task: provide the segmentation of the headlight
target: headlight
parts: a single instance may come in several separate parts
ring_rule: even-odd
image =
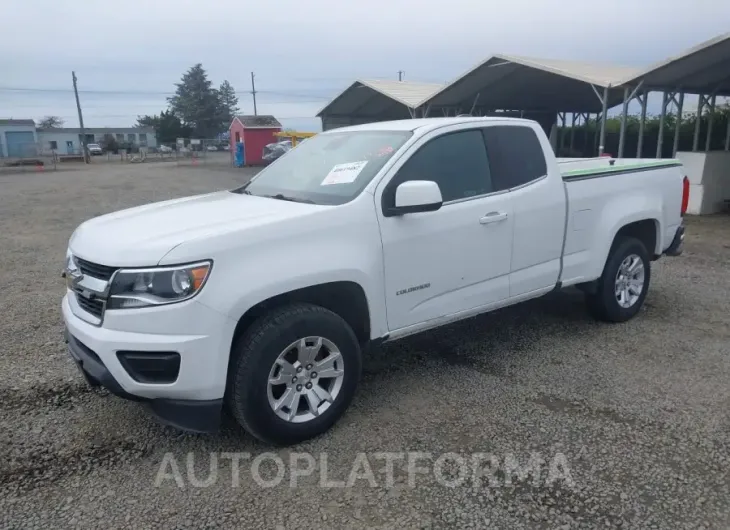
[[[67,249],[66,254],[64,266],[64,270],[67,271],[72,271],[77,269],[77,266],[74,258],[70,250],[71,249]]]
[[[107,309],[138,308],[156,306],[179,302],[192,298],[201,290],[206,281],[212,265],[210,261],[181,266],[138,269],[121,269],[114,276],[109,294]]]
[[[69,289],[73,288],[72,287],[72,281],[75,275],[79,274],[78,266],[72,254],[69,249],[67,249],[64,265],[61,277],[65,279],[66,284]]]

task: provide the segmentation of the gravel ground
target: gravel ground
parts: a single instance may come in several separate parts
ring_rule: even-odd
[[[85,387],[64,348],[59,305],[63,290],[60,274],[67,239],[76,225],[87,218],[127,206],[229,187],[246,180],[250,173],[224,167],[165,164],[130,165],[94,163],[94,167],[53,172],[0,175],[0,267],[8,273],[0,307],[0,528],[64,528],[102,526],[109,528],[510,528],[730,528],[730,268],[730,217],[690,218],[685,253],[681,258],[660,260],[653,267],[652,287],[642,314],[627,325],[598,324],[587,317],[578,293],[566,292],[407,339],[374,352],[365,360],[363,381],[352,408],[333,430],[317,439],[288,450],[267,448],[228,424],[220,435],[187,435],[157,424],[140,406]],[[313,474],[292,479],[292,457],[300,470],[313,463]],[[283,462],[284,480],[275,482],[275,458]],[[383,452],[395,452],[392,472],[385,469]],[[351,487],[336,487],[328,481],[349,479]],[[408,461],[426,470],[418,475],[409,470]],[[225,453],[238,454],[238,466]]]

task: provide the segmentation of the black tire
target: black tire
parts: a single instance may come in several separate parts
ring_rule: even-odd
[[[245,431],[262,441],[276,445],[293,445],[324,433],[340,418],[352,401],[361,373],[361,353],[358,341],[350,326],[338,315],[322,307],[310,304],[296,304],[275,309],[259,318],[233,346],[226,396],[226,403],[232,415]],[[277,416],[269,404],[267,390],[269,373],[279,354],[295,341],[307,336],[319,336],[328,339],[338,347],[344,361],[344,376],[340,392],[330,406],[317,417],[303,423],[291,423]]]
[[[649,253],[643,243],[638,239],[631,237],[620,237],[613,245],[602,274],[598,281],[596,292],[586,296],[587,304],[592,315],[599,320],[616,323],[630,320],[641,310],[649,288],[651,276]],[[616,279],[619,268],[624,260],[631,254],[637,255],[642,261],[644,268],[644,285],[638,299],[631,307],[625,308],[620,305],[615,295]]]

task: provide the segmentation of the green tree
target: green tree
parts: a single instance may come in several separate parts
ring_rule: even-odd
[[[595,118],[591,118],[587,125],[577,125],[574,136],[574,149],[570,151],[570,125],[559,128],[561,133],[560,156],[595,156],[601,127],[596,124]],[[730,117],[730,105],[720,104],[714,109],[710,150],[724,150],[725,135]],[[642,149],[641,158],[655,158],[659,133],[660,115],[647,115],[643,130]],[[689,151],[693,149],[695,132],[698,119],[695,112],[685,112],[681,120],[677,147],[679,151]],[[640,125],[640,117],[631,114],[627,118],[623,157],[632,158],[636,156]],[[676,111],[666,113],[663,124],[662,157],[667,158],[673,156],[674,137],[676,129],[677,118]],[[607,118],[605,152],[617,156],[618,148],[621,124],[621,118],[616,116]],[[701,152],[705,150],[711,111],[704,107],[699,124],[698,147]]]
[[[190,127],[183,123],[181,119],[171,110],[163,111],[158,115],[152,115],[138,116],[136,127],[150,127],[154,129],[156,134],[157,142],[161,144],[174,144],[177,138],[188,138],[192,135],[192,131]]]
[[[194,136],[202,138],[208,138],[217,134],[223,127],[222,117],[220,112],[221,106],[218,92],[213,86],[201,64],[199,63],[189,69],[182,77],[180,82],[176,84],[175,94],[168,99],[171,111],[178,116],[184,125],[190,127]]]
[[[106,152],[111,152],[116,154],[119,148],[118,143],[115,138],[113,134],[105,133],[100,143],[100,147]]]
[[[219,101],[221,118],[223,125],[228,126],[232,121],[234,116],[239,113],[238,100],[234,87],[226,80],[223,81],[218,90]]]

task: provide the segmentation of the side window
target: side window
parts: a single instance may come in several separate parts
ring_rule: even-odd
[[[467,130],[443,135],[432,140],[421,147],[400,169],[388,187],[388,204],[392,205],[397,185],[410,180],[433,180],[439,185],[444,202],[485,194],[492,191],[488,161],[481,130]]]
[[[488,153],[492,179],[495,189],[499,191],[514,188],[539,178],[547,174],[547,167],[542,147],[536,134],[531,128],[520,126],[492,126],[484,129],[484,136]]]

